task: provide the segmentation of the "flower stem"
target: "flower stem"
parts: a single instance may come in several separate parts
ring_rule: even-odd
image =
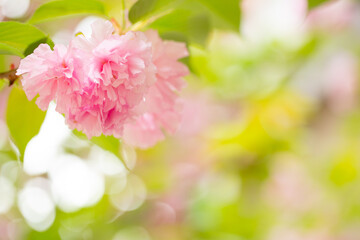
[[[121,25],[122,29],[125,29],[126,27],[126,16],[125,12],[126,12],[125,0],[121,0],[121,22],[122,20]]]
[[[0,73],[0,79],[7,79],[9,82],[9,86],[13,85],[18,78],[20,77],[16,75],[16,73],[17,69],[14,69],[10,70],[6,72]]]

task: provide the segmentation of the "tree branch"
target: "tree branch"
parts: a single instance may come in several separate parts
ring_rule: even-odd
[[[17,69],[13,69],[11,70],[10,70],[6,72],[0,73],[0,79],[7,79],[9,82],[9,86],[13,85],[15,81],[19,78],[16,74]]]

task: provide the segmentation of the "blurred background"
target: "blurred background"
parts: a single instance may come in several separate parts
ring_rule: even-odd
[[[360,240],[360,101],[359,97],[360,43],[360,1],[342,0],[327,1],[314,7],[314,1],[300,0],[244,0],[235,5],[241,13],[239,23],[228,27],[216,14],[216,9],[209,10],[196,5],[194,1],[186,1],[171,14],[158,19],[147,27],[158,30],[164,38],[186,41],[190,54],[184,61],[193,72],[186,78],[188,86],[181,94],[184,100],[183,121],[177,134],[147,150],[135,149],[113,139],[101,147],[72,133],[65,124],[62,116],[55,111],[55,105],[51,105],[39,133],[27,145],[23,162],[18,161],[18,151],[9,138],[5,117],[10,88],[2,84],[0,94],[0,240],[34,239],[89,240],[276,240]],[[77,32],[89,34],[89,25],[97,16],[80,16],[75,18],[58,20],[38,25],[57,43],[67,44]],[[45,2],[38,0],[0,0],[0,15],[3,20],[27,19],[36,7]],[[204,34],[180,23],[189,11],[199,13],[192,20]],[[105,2],[114,18],[120,18],[121,1],[109,0]],[[1,56],[0,70],[7,71],[11,63],[17,65],[18,57]],[[136,1],[126,1],[128,7]],[[222,0],[225,6],[231,0]]]

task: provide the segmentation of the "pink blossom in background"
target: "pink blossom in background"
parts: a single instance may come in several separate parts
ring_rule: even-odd
[[[297,160],[291,156],[284,155],[279,157],[272,170],[272,172],[264,190],[265,198],[267,198],[269,203],[275,207],[282,209],[285,209],[284,214],[288,213],[292,211],[299,212],[303,212],[313,208],[319,203],[320,199],[319,192],[305,171],[304,166],[301,165],[301,161]]]
[[[331,57],[328,62],[325,68],[324,75],[324,81],[325,79],[324,88],[325,94],[328,99],[330,108],[336,112],[345,112],[352,109],[356,104],[357,80],[359,75],[358,72],[357,59],[353,54],[345,52],[338,52]]]
[[[169,170],[171,174],[171,178],[173,183],[171,186],[171,190],[159,196],[154,205],[152,206],[148,216],[148,221],[152,229],[155,228],[155,229],[164,224],[180,223],[181,222],[186,221],[186,213],[189,202],[189,197],[197,186],[197,184],[206,174],[206,166],[204,166],[195,159],[191,159],[192,155],[193,154],[197,155],[198,153],[185,148],[180,147],[182,152],[185,152],[189,159],[185,159],[181,157],[178,159],[172,159],[176,161]]]
[[[220,104],[215,101],[215,96],[211,93],[205,90],[206,91],[198,92],[195,94],[190,94],[183,98],[183,105],[182,120],[178,131],[176,136],[182,138],[186,138],[186,141],[182,141],[183,144],[194,144],[189,142],[189,137],[200,136],[204,134],[208,128],[216,124],[223,122],[225,122],[234,117],[236,111],[234,111],[233,106],[225,106]]]
[[[315,229],[310,231],[304,232],[298,229],[294,229],[289,227],[285,227],[281,226],[283,227],[278,227],[273,230],[268,239],[269,240],[277,240],[281,239],[288,240],[336,240],[336,238],[332,237],[327,229]]]
[[[360,227],[359,223],[354,223],[356,224],[348,224],[348,226],[346,226],[345,230],[344,230],[340,233],[338,238],[335,240],[358,240],[360,235]]]
[[[22,232],[22,230],[15,222],[11,222],[7,219],[2,217],[0,220],[0,239],[5,240],[19,239],[20,236]]]
[[[180,121],[180,108],[177,93],[185,84],[182,78],[189,73],[185,65],[176,60],[188,55],[185,44],[161,40],[156,32],[150,30],[145,34],[141,32],[128,32],[123,35],[113,34],[114,29],[110,21],[98,20],[92,24],[92,37],[78,36],[71,41],[68,47],[61,45],[56,45],[53,52],[46,44],[40,45],[33,53],[21,61],[17,74],[22,74],[22,83],[26,94],[30,100],[39,95],[36,102],[42,110],[46,110],[51,100],[55,100],[57,104],[56,110],[64,115],[67,123],[71,129],[77,129],[84,132],[89,138],[103,134],[118,137],[123,137],[125,141],[132,145],[145,148],[153,145],[164,138],[162,130],[171,133],[175,132]]]
[[[324,4],[319,7],[312,10],[309,14],[307,21],[307,27],[310,29],[323,29],[328,31],[332,31],[346,27],[351,21],[355,18],[357,10],[354,3],[350,0],[340,0],[338,1],[329,1],[328,3]]]

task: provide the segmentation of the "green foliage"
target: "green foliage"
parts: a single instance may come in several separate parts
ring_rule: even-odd
[[[93,14],[105,16],[106,14],[105,7],[103,3],[95,0],[59,0],[55,1],[52,1],[44,4],[39,7],[34,13],[29,22],[33,24],[47,21],[62,17],[74,15]]]
[[[239,29],[240,23],[240,9],[239,0],[226,0],[222,1],[214,0],[196,0],[198,1],[208,8],[211,12],[212,13],[216,15],[223,20],[236,31]]]
[[[205,42],[210,31],[210,24],[209,19],[206,15],[202,14],[195,15],[190,10],[179,9],[181,10],[176,10],[169,14],[159,19],[150,25],[150,29],[151,28],[157,29],[164,39],[168,39],[182,41],[190,41],[201,44]],[[183,16],[180,19],[179,16]]]
[[[92,142],[105,150],[106,150],[112,153],[120,159],[126,169],[129,169],[126,162],[125,161],[120,153],[121,144],[119,139],[116,138],[112,136],[108,136],[101,135],[101,136],[92,138],[91,141]]]
[[[0,91],[4,88],[8,86],[9,83],[8,80],[4,79],[0,79]]]
[[[27,144],[39,131],[43,121],[45,117],[45,113],[39,109],[35,103],[35,99],[31,101],[28,100],[23,90],[15,86],[12,90],[9,97],[6,115],[7,125],[9,129],[11,137],[14,142],[18,148],[22,159],[24,154],[25,149]]]
[[[108,136],[100,135],[102,136],[92,138],[91,141],[102,148],[112,153],[121,159],[120,152],[120,141],[114,137],[112,136]]]
[[[157,0],[138,0],[130,10],[129,14],[129,18],[132,23],[135,23],[141,21],[148,21],[152,22],[149,27],[158,30],[164,38],[183,41],[189,41],[197,43],[204,44],[211,29],[213,28],[228,29],[238,31],[240,24],[240,8],[238,0],[214,1],[197,0],[195,1],[185,0],[181,1]]]
[[[132,7],[129,12],[129,18],[132,23],[135,23],[139,21],[154,15],[162,11],[164,11],[174,7],[182,0],[138,0]]]
[[[120,152],[121,146],[120,140],[112,136],[108,136],[102,135],[98,137],[92,137],[90,140],[90,141],[103,149],[108,151],[112,153],[117,157],[118,157],[125,167],[126,168],[128,168],[126,162],[124,161],[122,156]],[[83,140],[88,139],[85,134],[76,130],[73,131],[74,135],[75,135]]]
[[[329,2],[329,0],[308,0],[308,8],[309,10],[314,8],[324,3]]]
[[[16,22],[9,21],[7,22],[0,22],[0,54],[11,55],[16,55],[22,57],[32,53],[37,46],[42,43],[48,43],[52,48],[53,44],[47,35],[37,28],[28,24]]]
[[[120,144],[119,140],[112,136],[106,136],[102,135],[100,136],[91,138],[91,142],[108,151],[112,153],[118,157],[120,157]],[[76,130],[74,130],[73,133],[78,137],[82,139],[88,139],[85,134]]]

